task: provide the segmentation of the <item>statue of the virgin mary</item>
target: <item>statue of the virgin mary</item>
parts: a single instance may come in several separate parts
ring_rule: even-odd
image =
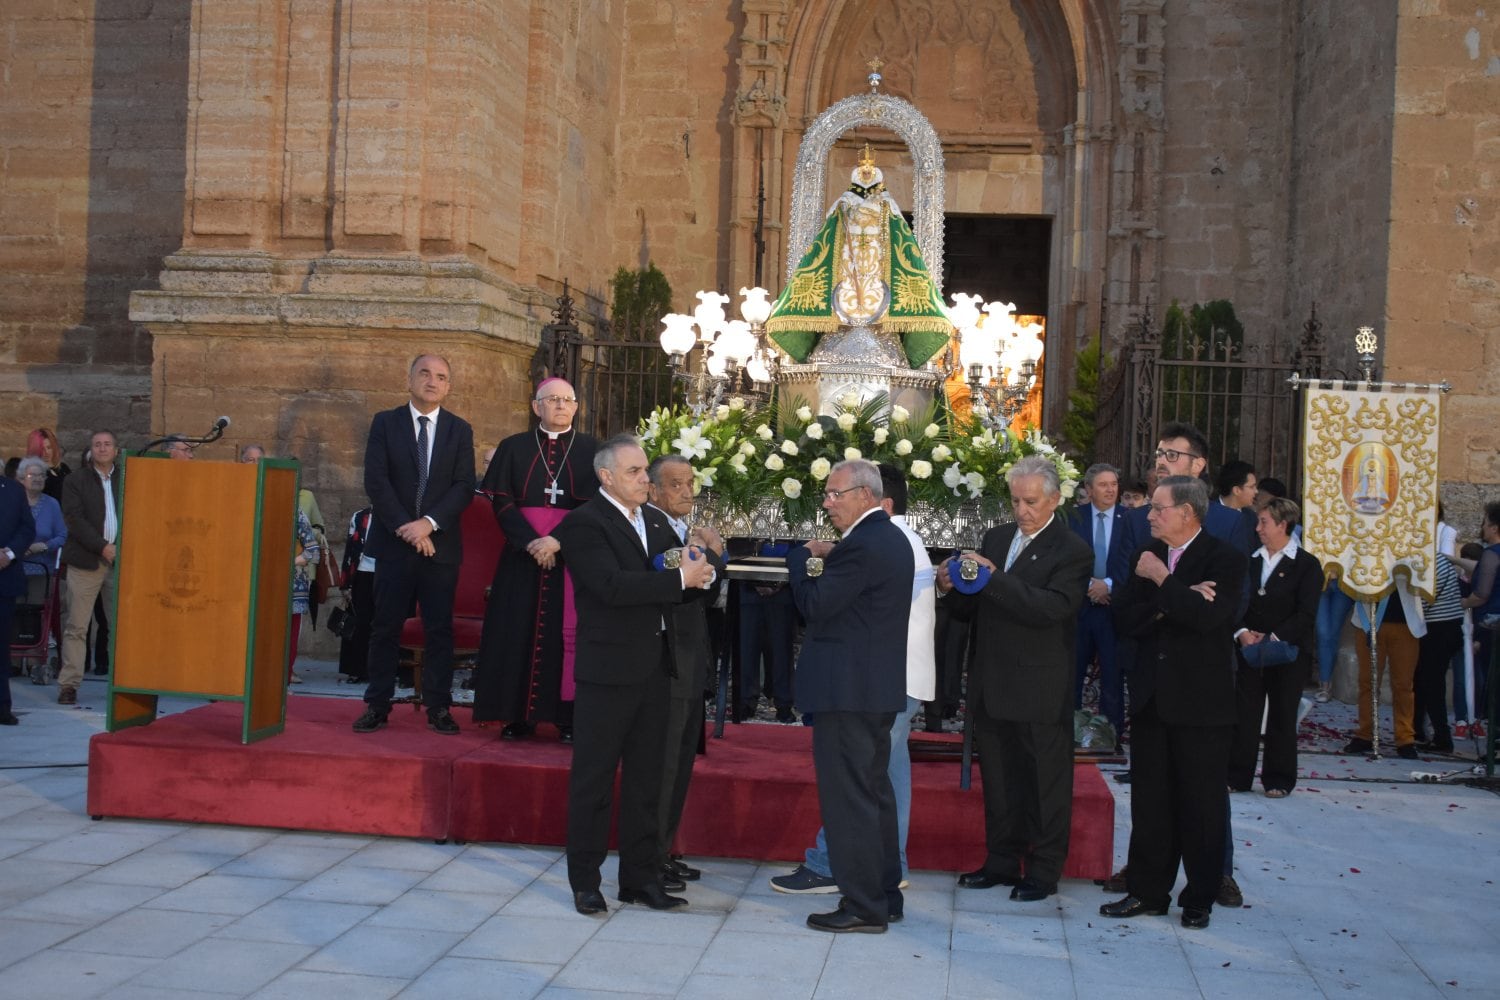
[[[822,334],[845,328],[870,327],[899,335],[909,366],[917,369],[945,347],[953,329],[914,235],[893,198],[886,190],[867,143],[859,163],[851,175],[851,187],[837,199],[786,286],[774,304],[766,324],[769,336],[798,363],[806,362]]]

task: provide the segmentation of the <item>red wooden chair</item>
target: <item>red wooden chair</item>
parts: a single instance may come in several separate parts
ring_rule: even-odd
[[[490,497],[477,492],[462,516],[463,553],[454,600],[453,624],[455,661],[477,653],[494,573],[504,545],[504,536],[495,518]],[[400,647],[404,656],[412,662],[414,690],[413,705],[421,706],[421,676],[422,659],[425,646],[425,631],[420,617],[412,617],[405,621],[400,638]]]

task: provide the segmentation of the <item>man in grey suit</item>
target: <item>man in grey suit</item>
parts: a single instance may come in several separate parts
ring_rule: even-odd
[[[1072,703],[1077,620],[1093,562],[1090,548],[1055,512],[1061,498],[1057,471],[1048,459],[1034,455],[1017,461],[1007,475],[1016,522],[987,531],[979,552],[969,556],[992,573],[982,590],[972,595],[953,593],[945,599],[978,616],[975,658],[970,677],[970,713],[983,774],[987,853],[983,866],[958,878],[962,888],[1012,887],[1011,899],[1036,902],[1054,894],[1067,856],[1071,818],[1073,763]],[[947,562],[938,571],[939,590],[953,590]]]

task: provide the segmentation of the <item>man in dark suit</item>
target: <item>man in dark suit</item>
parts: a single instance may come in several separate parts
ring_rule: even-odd
[[[709,684],[709,668],[712,658],[706,611],[716,592],[716,587],[690,590],[690,598],[674,605],[669,620],[677,670],[671,679],[660,800],[658,807],[658,850],[665,886],[699,879],[702,872],[673,858],[670,851],[676,836],[704,726],[704,694]],[[690,527],[687,521],[694,507],[694,471],[689,461],[678,454],[656,458],[647,469],[650,481],[650,509],[661,514],[672,530],[676,545],[692,544],[704,552],[718,573],[724,572],[724,540],[709,526]]]
[[[461,516],[472,498],[475,482],[474,449],[471,425],[441,407],[451,388],[450,365],[440,356],[424,353],[411,362],[408,381],[410,400],[399,408],[375,414],[365,452],[364,485],[373,509],[365,551],[376,563],[365,713],[352,725],[356,733],[372,733],[386,725],[395,688],[399,636],[414,597],[419,606],[426,638],[422,677],[429,728],[445,736],[459,733],[450,711],[453,658],[452,608],[462,555]]]
[[[835,464],[827,480],[822,505],[842,539],[837,545],[816,539],[796,548],[787,557],[790,588],[807,627],[794,681],[797,708],[814,715],[813,753],[819,800],[833,876],[845,898],[837,911],[809,915],[807,925],[823,931],[881,933],[903,913],[896,802],[888,771],[891,726],[906,703],[906,645],[915,563],[912,546],[880,507],[883,491],[879,468],[869,461],[859,460]]]
[[[1099,712],[1111,722],[1118,738],[1124,735],[1124,679],[1119,666],[1110,600],[1115,586],[1123,584],[1128,575],[1131,553],[1126,546],[1125,510],[1118,505],[1120,487],[1119,470],[1111,465],[1099,463],[1089,467],[1083,476],[1090,502],[1073,512],[1070,520],[1074,531],[1090,547],[1093,562],[1087,589],[1087,602],[1082,605],[1078,620],[1074,708],[1083,708],[1083,693],[1089,665],[1096,657],[1099,664]]]
[[[600,892],[600,868],[607,854],[616,770],[620,775],[618,899],[627,903],[643,903],[654,909],[672,909],[687,902],[663,889],[657,831],[672,675],[679,672],[670,625],[675,605],[691,592],[711,585],[715,567],[701,552],[685,553],[677,569],[656,570],[651,558],[678,546],[677,537],[661,512],[647,506],[649,482],[646,456],[634,436],[621,435],[600,444],[592,464],[601,486],[598,496],[569,513],[553,530],[573,574],[578,621],[575,666],[575,741],[570,775],[566,843],[568,874],[577,911],[587,915],[608,909]]]
[[[1072,693],[1078,616],[1092,561],[1090,550],[1055,513],[1061,499],[1058,475],[1048,458],[1036,456],[1019,459],[1007,474],[1016,522],[988,530],[974,559],[992,572],[988,583],[975,595],[951,594],[946,599],[977,615],[976,651],[970,674],[970,713],[983,774],[987,854],[982,868],[959,876],[960,888],[1012,887],[1011,899],[1036,902],[1055,894],[1068,850],[1071,815],[1073,763]],[[946,592],[952,588],[948,562],[939,569],[938,586]]]
[[[10,647],[15,599],[27,592],[27,584],[21,561],[22,557],[35,540],[35,524],[25,489],[17,480],[0,476],[0,643],[4,644],[0,657],[0,725],[16,725],[19,719],[13,714],[10,687],[11,666]]]
[[[1154,539],[1136,555],[1131,576],[1113,599],[1117,628],[1138,641],[1132,675],[1132,821],[1125,898],[1101,907],[1101,915],[1120,918],[1166,914],[1180,861],[1189,881],[1179,897],[1184,928],[1207,928],[1212,906],[1220,894],[1227,829],[1227,770],[1235,718],[1233,627],[1238,619],[1246,568],[1244,556],[1203,529],[1208,500],[1206,485],[1194,476],[1169,476],[1159,482],[1148,510]]]

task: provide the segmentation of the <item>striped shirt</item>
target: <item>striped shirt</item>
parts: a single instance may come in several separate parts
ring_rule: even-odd
[[[1458,577],[1455,567],[1447,555],[1439,553],[1436,558],[1436,599],[1431,603],[1424,602],[1424,616],[1427,621],[1442,621],[1459,620],[1463,618],[1465,612],[1460,604],[1460,591]]]

